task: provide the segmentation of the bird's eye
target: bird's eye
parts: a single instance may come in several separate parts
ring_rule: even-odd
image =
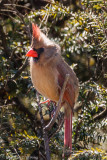
[[[44,52],[44,48],[39,48],[38,51],[40,53]]]
[[[37,52],[38,54],[42,54],[40,53],[44,52],[44,48],[39,48],[37,49],[33,48],[33,50]]]

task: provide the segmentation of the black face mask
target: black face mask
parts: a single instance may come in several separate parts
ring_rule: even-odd
[[[42,53],[44,52],[44,48],[42,48],[36,49],[34,48],[32,49],[38,53],[38,57],[33,57],[33,58],[36,63],[39,59],[41,54]]]

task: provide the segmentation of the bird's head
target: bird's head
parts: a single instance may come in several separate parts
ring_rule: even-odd
[[[40,56],[40,52],[41,54],[44,50],[42,40],[42,36],[41,36],[42,34],[41,30],[39,28],[36,24],[32,23],[32,38],[31,49],[27,52],[26,56],[31,57],[35,57],[33,58],[38,59]]]
[[[52,43],[46,36],[46,35],[42,33],[42,32],[38,26],[36,24],[32,23],[32,38],[31,49],[27,52],[26,56],[31,57],[35,57],[33,58],[37,59],[41,56],[39,55],[44,51],[44,47],[45,48]]]

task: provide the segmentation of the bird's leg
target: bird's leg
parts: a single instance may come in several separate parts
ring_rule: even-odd
[[[52,101],[53,111],[52,109],[51,115],[51,119],[53,117],[56,110],[56,102]],[[48,107],[49,107],[49,106],[48,105]]]
[[[40,102],[40,104],[50,103],[50,100],[48,98],[46,101]]]
[[[60,95],[58,103],[58,105],[55,112],[54,112],[53,116],[48,125],[43,128],[46,130],[50,130],[55,122],[56,120],[61,107],[63,97],[67,83],[70,75],[68,74],[66,74],[66,75],[62,89]]]
[[[53,117],[53,115],[56,109],[56,102],[55,101],[51,101],[50,99],[45,100],[47,101],[40,102],[40,105],[43,104],[47,103],[48,110],[50,108],[51,102],[54,106],[53,105],[54,109],[50,115],[50,117]]]

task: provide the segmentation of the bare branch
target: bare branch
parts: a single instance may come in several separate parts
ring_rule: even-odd
[[[61,115],[60,120],[60,122],[58,124],[58,129],[52,133],[49,137],[49,140],[56,134],[60,131],[63,126],[64,122],[64,115]]]
[[[17,13],[14,13],[15,15],[19,17],[25,26],[26,31],[28,35],[28,36],[30,39],[31,41],[32,36],[31,38],[30,27],[27,27],[27,24],[25,23],[24,16],[17,10],[15,6],[11,9],[13,10]]]
[[[25,68],[27,67],[28,63],[28,59],[27,57],[24,63],[19,69],[15,75],[12,79],[17,79]]]
[[[18,5],[16,4],[12,3],[14,4],[7,4],[3,5],[8,9],[1,9],[2,12],[11,12],[15,15],[20,18],[25,27],[25,29],[27,33],[27,34],[31,41],[32,36],[31,38],[30,27],[28,27],[24,19],[24,15],[19,12],[16,7]],[[19,4],[18,6],[20,6]],[[23,8],[24,8],[24,7],[23,6]],[[28,8],[27,7],[27,9],[28,9]]]
[[[78,143],[77,142],[77,138],[79,133],[77,132],[79,131],[81,127],[81,123],[83,122],[83,117],[79,122],[78,120],[78,125],[77,125],[74,138],[74,144]]]
[[[27,9],[31,11],[33,9],[28,8],[28,7],[16,4],[4,4],[4,6],[14,6],[22,8]]]
[[[6,56],[9,56],[10,50],[7,43],[6,36],[3,30],[3,26],[1,24],[0,26],[0,34],[2,42],[2,45]]]
[[[107,108],[104,109],[104,110],[97,115],[93,117],[94,122],[95,121],[100,120],[105,117],[107,117]]]
[[[43,117],[42,112],[41,103],[40,105],[40,100],[38,100],[37,103],[39,107],[39,111],[41,119],[41,123],[43,130],[44,143],[45,147],[46,156],[47,160],[50,160],[50,156],[49,143],[48,134],[46,130],[44,128],[45,126]]]

